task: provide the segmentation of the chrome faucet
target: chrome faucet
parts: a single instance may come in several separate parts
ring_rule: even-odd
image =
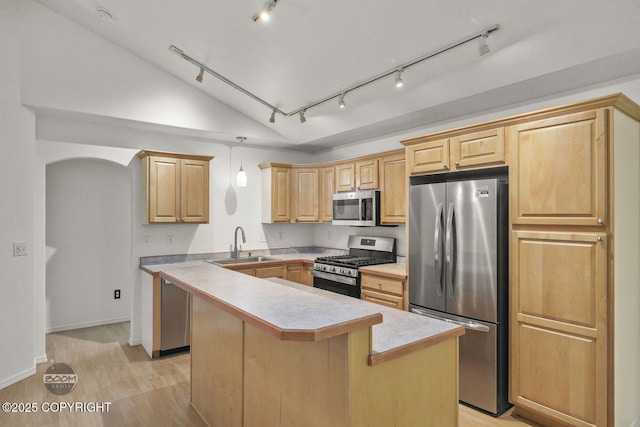
[[[245,233],[242,227],[240,226],[239,226],[235,228],[234,235],[234,244],[233,251],[231,254],[231,258],[238,258],[238,243],[237,245],[238,230],[242,231],[241,232],[242,238],[242,243],[246,243]]]

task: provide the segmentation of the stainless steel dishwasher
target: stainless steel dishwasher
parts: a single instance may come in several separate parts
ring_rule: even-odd
[[[162,279],[161,284],[161,344],[160,355],[181,351],[189,350],[190,342],[190,316],[191,306],[189,294],[185,291],[172,283]]]

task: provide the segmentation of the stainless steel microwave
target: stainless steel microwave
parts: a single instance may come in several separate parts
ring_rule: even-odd
[[[333,213],[332,224],[337,225],[360,226],[374,226],[379,225],[379,214],[380,198],[379,191],[375,190],[360,190],[360,191],[337,193],[333,195]]]

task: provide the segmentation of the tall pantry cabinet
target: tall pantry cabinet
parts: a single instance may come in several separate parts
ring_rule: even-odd
[[[621,94],[566,107],[539,112],[505,129],[506,141],[510,148],[510,212],[512,228],[510,250],[510,398],[519,414],[545,425],[600,426],[630,425],[638,411],[629,399],[640,399],[637,385],[640,378],[639,362],[640,298],[640,236],[638,224],[640,220],[640,108]]]

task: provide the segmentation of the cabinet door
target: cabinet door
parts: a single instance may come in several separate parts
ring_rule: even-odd
[[[295,168],[292,170],[293,178],[292,205],[293,205],[293,222],[319,222],[320,218],[319,201],[320,191],[319,172],[317,168],[305,168],[301,169]]]
[[[304,264],[303,267],[302,284],[309,286],[313,286],[313,276],[312,274],[313,266],[308,264]]]
[[[605,426],[607,418],[606,406],[607,398],[607,240],[604,233],[553,233],[514,231],[512,243],[512,278],[513,288],[511,292],[511,400],[518,405],[564,423],[580,426]]]
[[[209,162],[202,160],[185,159],[180,161],[180,222],[187,223],[209,223]]]
[[[333,195],[335,191],[335,176],[333,167],[327,167],[322,169],[321,194],[322,199],[321,203],[322,207],[322,221],[327,222],[332,222]]]
[[[487,131],[478,132],[451,138],[450,141],[450,158],[454,170],[461,170],[472,167],[495,165],[503,164],[505,159],[504,151],[505,147],[504,142],[504,127]]]
[[[180,200],[179,196],[180,182],[180,160],[174,158],[150,156],[147,158],[148,172],[148,190],[147,223],[177,223],[180,216]]]
[[[607,224],[606,202],[607,198],[607,145],[606,110],[602,109],[523,124],[507,128],[508,140],[518,164],[512,166],[515,172],[511,174],[511,216],[515,224],[600,225]]]
[[[345,163],[347,164],[335,165],[335,188],[337,192],[347,191],[351,191],[355,190],[355,171],[354,163]]]
[[[400,154],[383,157],[380,161],[380,191],[381,223],[385,224],[396,223],[406,223],[407,199],[408,183],[406,175],[406,164],[404,152]]]
[[[422,174],[438,172],[445,172],[449,170],[449,139],[438,140],[421,143],[406,147],[407,160],[410,174]]]
[[[287,265],[286,268],[285,278],[288,280],[293,281],[297,283],[302,283],[303,279],[303,269],[302,264],[294,264],[292,265]]]
[[[356,189],[360,190],[373,189],[379,189],[378,159],[369,159],[367,160],[359,161],[355,162]]]
[[[289,222],[291,217],[290,192],[291,194],[291,171],[289,168],[273,167],[272,174],[271,200],[272,214],[272,222]]]

